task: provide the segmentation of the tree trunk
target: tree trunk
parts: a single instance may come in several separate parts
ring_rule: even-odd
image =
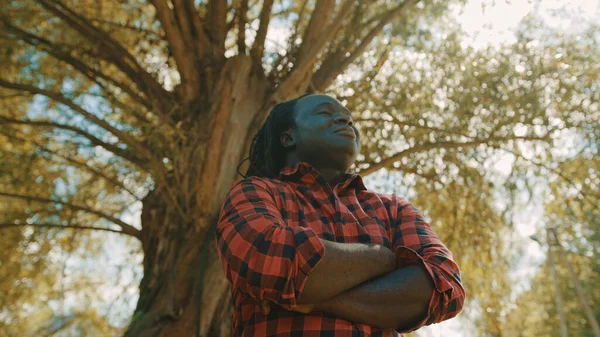
[[[194,163],[188,163],[185,173],[193,175],[186,181],[193,181],[192,200],[186,200],[183,191],[186,186],[179,186],[170,181],[170,192],[160,183],[143,201],[142,222],[142,245],[144,253],[144,275],[140,285],[140,297],[131,323],[124,336],[229,336],[231,324],[230,286],[223,273],[214,242],[214,231],[221,204],[226,194],[237,179],[236,169],[239,162],[247,156],[250,139],[266,116],[272,104],[267,97],[272,92],[262,71],[256,71],[249,56],[237,56],[226,61],[208,106],[208,123],[198,126],[209,135],[202,135],[204,142],[192,150]],[[177,201],[194,205],[193,210],[183,214],[169,204],[168,200],[174,196]],[[193,172],[200,172],[195,178]]]

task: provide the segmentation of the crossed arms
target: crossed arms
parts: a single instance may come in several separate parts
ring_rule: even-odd
[[[314,310],[325,311],[352,322],[362,323],[377,327],[401,330],[412,327],[425,318],[430,298],[434,289],[433,283],[425,268],[418,265],[410,265],[396,270],[396,262],[392,251],[383,246],[359,244],[339,243],[321,240],[325,247],[325,256],[309,276],[303,292],[297,302],[314,304]]]
[[[461,309],[464,299],[464,290],[461,285],[459,270],[448,251],[414,207],[404,200],[390,197],[387,201],[390,206],[390,214],[395,222],[392,234],[392,251],[382,246],[353,243],[339,243],[321,240],[311,228],[286,226],[265,182],[255,179],[247,179],[235,185],[223,205],[217,232],[218,251],[227,277],[232,283],[233,287],[259,301],[267,301],[289,310],[296,310],[304,305],[314,305],[314,310],[325,311],[352,322],[406,331],[454,317]]]

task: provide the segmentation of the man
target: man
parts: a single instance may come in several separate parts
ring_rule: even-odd
[[[400,197],[367,191],[359,174],[346,174],[359,152],[359,135],[350,113],[337,99],[324,95],[307,95],[277,105],[253,140],[250,152],[250,164],[245,178],[233,187],[222,206],[217,232],[217,247],[227,278],[231,282],[234,308],[232,336],[393,336],[454,317],[461,310],[465,297],[459,270],[451,254],[412,205]]]

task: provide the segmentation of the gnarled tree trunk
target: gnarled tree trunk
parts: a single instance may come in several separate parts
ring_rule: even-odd
[[[202,336],[225,336],[230,333],[231,313],[229,284],[225,277],[215,249],[214,232],[221,202],[232,185],[239,177],[236,170],[238,164],[247,156],[250,140],[267,114],[270,107],[267,97],[270,93],[267,81],[262,74],[254,71],[250,56],[238,56],[227,60],[219,77],[210,109],[211,120],[205,125],[199,125],[199,129],[207,130],[209,135],[202,135],[203,141],[185,153],[197,153],[190,162],[181,163],[186,167],[173,167],[185,175],[199,174],[182,180],[192,182],[193,188],[178,186],[173,178],[168,184],[158,185],[143,201],[141,238],[144,254],[144,276],[140,286],[140,298],[130,326],[125,336],[189,336],[198,334]],[[196,206],[182,214],[174,207],[170,207],[168,200],[175,193],[174,198]],[[183,190],[195,191],[192,195],[184,195]],[[183,200],[187,197],[194,200]]]

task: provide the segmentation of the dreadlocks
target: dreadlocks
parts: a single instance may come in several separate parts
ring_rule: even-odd
[[[280,138],[281,133],[286,130],[295,125],[294,116],[294,108],[300,98],[309,95],[305,94],[294,99],[277,104],[270,112],[268,118],[254,137],[251,144],[249,157],[245,160],[249,159],[250,163],[249,167],[244,177],[255,176],[273,178],[277,176],[285,163],[286,150],[281,143]],[[240,162],[238,166],[238,173],[241,175],[239,171]]]

